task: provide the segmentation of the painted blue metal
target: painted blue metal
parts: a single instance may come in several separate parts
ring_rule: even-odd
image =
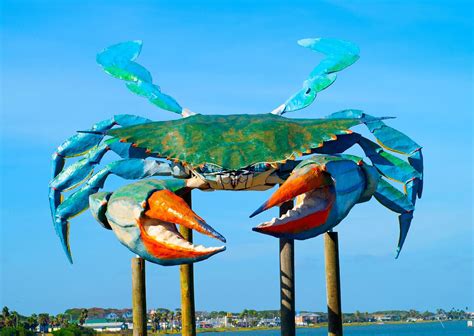
[[[302,109],[310,105],[315,99],[318,93],[331,85],[337,78],[336,72],[340,71],[351,65],[359,59],[359,49],[355,44],[345,41],[333,39],[300,39],[297,44],[310,49],[327,55],[313,70],[303,84],[302,88],[288,99],[283,105],[283,107],[278,114],[282,114]]]
[[[132,92],[146,98],[155,105],[165,110],[180,114],[184,110],[174,98],[161,92],[161,87],[152,83],[152,76],[145,68],[134,61],[140,53],[142,45],[142,41],[130,41],[110,46],[97,55],[97,61],[103,68],[105,72],[112,76],[127,82],[126,87]]]
[[[351,159],[343,155],[339,156],[319,156],[305,160],[295,169],[298,169],[308,164],[325,165],[325,170],[331,176],[334,181],[334,188],[335,200],[333,204],[328,218],[324,225],[315,228],[297,235],[285,235],[286,238],[290,238],[302,240],[315,237],[332,229],[344,219],[355,204],[359,203],[366,189],[367,181],[367,177],[358,164]]]
[[[399,240],[396,252],[396,259],[399,256],[412,221],[414,208],[414,203],[412,203],[408,197],[383,179],[380,179],[377,189],[374,195],[379,202],[389,209],[400,214],[399,218],[400,232]]]
[[[223,163],[227,158],[255,152],[256,147],[236,146],[230,154],[222,150],[223,146],[229,147],[231,143],[218,143],[206,157],[202,153],[210,148],[210,133],[216,138],[225,134],[220,131],[228,126],[230,116],[209,116],[216,120],[202,132],[192,133],[191,128],[203,127],[192,120],[204,119],[202,115],[186,119],[190,127],[182,130],[163,128],[163,137],[152,137],[163,148],[174,147],[180,156],[163,155],[161,147],[153,154],[151,148],[144,148],[151,135],[147,127],[140,126],[135,138],[129,137],[104,139],[115,125],[125,127],[152,123],[149,119],[131,115],[118,115],[95,124],[90,128],[67,139],[53,155],[52,180],[50,184],[49,199],[54,225],[68,259],[72,262],[69,244],[69,219],[90,207],[94,216],[104,228],[113,229],[120,241],[132,251],[150,261],[165,265],[172,265],[203,260],[217,252],[200,257],[161,259],[151,254],[146,248],[137,225],[138,216],[142,216],[151,193],[158,190],[166,190],[173,193],[184,188],[253,190],[262,190],[288,181],[291,173],[297,173],[309,165],[319,167],[313,173],[329,174],[333,182],[324,174],[323,185],[313,190],[316,213],[330,214],[320,226],[307,229],[305,224],[297,227],[298,233],[281,232],[273,235],[297,239],[308,239],[330,230],[344,219],[355,204],[368,201],[373,196],[387,208],[399,214],[400,233],[397,250],[398,257],[411,224],[416,198],[421,197],[423,185],[423,158],[420,146],[404,134],[387,125],[379,118],[368,115],[359,110],[345,110],[331,114],[320,125],[314,129],[308,130],[311,120],[297,120],[305,125],[299,131],[289,127],[295,120],[274,116],[283,126],[275,133],[276,127],[251,129],[250,136],[258,132],[266,135],[261,140],[270,150],[250,165],[242,164],[225,170]],[[324,54],[325,58],[315,67],[303,84],[302,88],[271,113],[279,115],[307,107],[315,100],[317,93],[331,85],[336,80],[336,74],[359,59],[359,48],[350,42],[331,39],[304,39],[297,42],[302,46]],[[126,87],[135,94],[145,97],[156,106],[186,117],[194,113],[181,107],[175,99],[162,92],[160,87],[154,83],[148,70],[136,62],[142,47],[141,41],[132,41],[113,45],[98,54],[97,61],[107,73],[126,82]],[[114,192],[99,192],[110,174],[129,180],[139,180],[152,176],[170,176],[184,180],[140,181],[121,188]],[[250,129],[247,124],[259,126],[269,115],[259,116],[233,116],[245,121],[241,129],[230,127],[231,134]],[[362,122],[375,137],[378,144],[356,133],[350,133],[349,128]],[[123,160],[111,162],[94,174],[94,170],[108,150],[114,152]],[[355,145],[360,146],[372,165],[364,162],[362,158],[341,153]],[[198,216],[200,231],[226,241]],[[285,144],[297,143],[282,159],[271,156]],[[191,151],[204,160],[194,167],[185,160]],[[164,202],[167,197],[177,204],[182,201],[172,194],[163,191],[164,198],[156,202]],[[74,156],[84,157],[64,169],[65,159]],[[404,184],[405,192],[400,191],[389,183],[386,178]],[[337,133],[330,133],[331,124],[343,124]],[[63,191],[79,188],[61,202]],[[321,135],[314,143],[306,144],[315,132]],[[317,154],[301,161],[292,158],[308,154]],[[246,143],[249,134],[238,137],[238,142]],[[188,153],[182,148],[191,143]],[[292,138],[287,134],[289,129],[293,130]],[[168,159],[166,163],[153,158]],[[215,153],[227,153],[220,156]]]

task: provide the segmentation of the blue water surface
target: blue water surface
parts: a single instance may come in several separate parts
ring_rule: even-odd
[[[347,336],[403,336],[474,336],[474,328],[468,328],[466,321],[441,322],[413,324],[390,324],[363,326],[350,326],[344,327],[344,335]],[[201,333],[198,335],[215,336],[276,336],[280,336],[280,330],[266,330],[262,331],[249,331],[227,332],[211,332]],[[308,336],[313,335],[318,336],[327,335],[327,328],[297,328],[297,336]]]

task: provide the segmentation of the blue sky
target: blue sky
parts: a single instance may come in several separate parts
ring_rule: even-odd
[[[342,282],[343,310],[466,308],[474,311],[473,284],[473,166],[472,3],[457,1],[333,1],[232,1],[168,2],[158,1],[2,1],[2,37],[1,70],[2,83],[1,130],[1,280],[0,304],[26,314],[43,311],[58,313],[69,307],[130,307],[130,254],[109,231],[102,229],[87,212],[72,220],[71,243],[75,264],[69,265],[50,222],[46,190],[50,173],[50,155],[65,138],[95,122],[120,113],[136,114],[160,121],[176,117],[127,92],[122,83],[103,74],[95,62],[95,53],[112,43],[141,38],[145,43],[139,61],[151,71],[157,83],[186,107],[204,114],[261,113],[272,110],[294,92],[321,58],[294,43],[304,37],[333,37],[353,41],[361,47],[361,60],[340,74],[336,84],[319,95],[314,105],[291,116],[317,118],[345,108],[360,108],[371,114],[397,116],[389,124],[403,131],[425,147],[426,183],[423,199],[418,203],[413,224],[400,259],[393,259],[398,233],[397,217],[374,200],[356,207],[339,227]],[[251,219],[247,218],[273,191],[238,193],[195,191],[193,195],[194,210],[228,238],[227,251],[195,266],[197,310],[277,309],[279,305],[278,261],[278,240],[252,232],[251,227],[274,212]],[[296,310],[325,310],[325,288],[322,237],[296,243]],[[148,307],[179,308],[179,269],[147,264]],[[115,189],[123,181],[111,178],[105,189]],[[196,236],[197,241],[208,245],[216,242]]]

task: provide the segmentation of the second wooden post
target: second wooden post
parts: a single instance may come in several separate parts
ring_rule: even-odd
[[[342,336],[343,332],[341,300],[340,283],[339,254],[338,245],[338,236],[337,232],[328,232],[324,234],[325,252],[325,263],[326,277],[327,297],[328,319],[328,336]]]
[[[132,258],[132,292],[133,332],[133,336],[147,336],[147,322],[146,299],[145,272],[145,260],[137,256],[138,257]]]
[[[194,281],[193,264],[188,264],[186,265],[181,265],[180,268],[181,300],[181,312],[182,336],[196,336],[194,290]],[[193,239],[192,234],[192,230],[183,226],[180,226],[180,232],[185,239],[192,243]],[[181,196],[191,208],[191,191]]]
[[[289,239],[279,238],[280,248],[280,288],[281,306],[280,310],[281,318],[281,336],[295,336],[295,291],[294,280],[295,282],[294,273],[294,239]],[[284,214],[293,207],[293,200],[280,205],[280,216]]]

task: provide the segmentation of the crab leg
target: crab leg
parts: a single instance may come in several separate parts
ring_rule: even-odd
[[[101,121],[93,125],[87,132],[77,133],[66,140],[60,145],[52,156],[52,178],[49,195],[51,214],[54,219],[57,206],[59,205],[61,197],[61,192],[76,187],[88,177],[92,174],[94,168],[99,162],[105,153],[111,149],[118,153],[121,157],[128,158],[131,152],[127,151],[126,144],[106,142],[105,144],[100,144],[104,137],[104,132],[110,129],[116,125],[125,126],[129,126],[151,121],[148,119],[132,115],[117,115],[109,119]],[[85,155],[87,156],[64,170],[63,169],[67,158]]]
[[[415,203],[417,195],[421,195],[422,181],[422,174],[407,162],[383,150],[380,146],[369,140],[361,137],[359,143],[362,148],[375,167],[385,176],[390,179],[403,183],[405,186],[405,191],[413,204]],[[422,154],[418,150],[417,153]]]
[[[325,54],[326,56],[313,70],[303,84],[302,88],[285,101],[285,102],[270,113],[280,115],[286,113],[302,109],[312,104],[316,97],[317,93],[329,87],[336,79],[336,72],[340,71],[351,65],[359,59],[359,50],[357,46],[349,42],[341,40],[324,38],[309,38],[299,40],[298,44],[311,50]]]
[[[357,139],[353,138],[358,143],[380,171],[389,178],[392,178],[405,184],[406,192],[414,205],[417,197],[421,198],[423,186],[423,158],[420,146],[406,135],[395,129],[386,125],[380,118],[373,117],[364,113],[360,110],[345,110],[331,114],[328,118],[355,118],[362,119],[363,123],[367,126],[370,132],[374,134],[380,146],[360,136]],[[408,156],[408,164],[404,164],[405,161],[398,158],[384,151],[382,148],[397,153]]]
[[[105,49],[97,55],[97,61],[106,73],[116,78],[126,81],[126,87],[132,92],[138,95],[146,98],[153,104],[165,110],[179,114],[185,117],[195,114],[195,113],[186,108],[182,108],[178,102],[172,97],[162,92],[160,87],[153,83],[151,74],[145,67],[135,62],[141,51],[142,47],[142,41],[129,41],[113,45]]]
[[[50,190],[50,202],[51,208],[54,214],[53,219],[56,232],[59,237],[69,261],[72,262],[68,236],[69,234],[69,219],[77,215],[89,207],[89,196],[99,191],[103,186],[108,176],[112,174],[127,179],[134,180],[162,174],[162,166],[167,164],[157,161],[148,161],[140,159],[126,159],[124,160],[116,161],[109,164],[94,175],[79,189],[61,202],[60,197],[61,190],[55,189],[53,186]]]
[[[389,183],[382,179],[381,179],[374,194],[375,198],[382,204],[389,209],[400,214],[399,217],[400,234],[396,254],[396,258],[398,258],[410,227],[413,216],[414,206],[407,196],[394,187]]]
[[[60,173],[64,166],[65,162],[65,158],[80,156],[94,148],[101,142],[104,137],[103,132],[110,129],[115,125],[126,126],[131,126],[146,122],[151,122],[148,119],[132,115],[117,115],[109,119],[101,121],[93,125],[89,130],[92,133],[78,133],[65,140],[57,149],[52,158],[52,178],[54,178]]]
[[[379,145],[355,133],[339,136],[336,140],[325,142],[323,146],[313,152],[330,154],[343,152],[355,144],[359,144],[376,169],[382,176],[374,193],[377,200],[391,210],[399,213],[400,236],[396,254],[398,257],[409,229],[413,214],[416,197],[421,198],[423,183],[423,158],[421,150],[421,146],[399,131],[388,126],[378,118],[368,115],[359,110],[345,110],[331,114],[328,118],[359,118],[375,136]],[[400,192],[383,178],[403,183],[405,193]],[[406,161],[389,153],[390,151],[408,156]]]

